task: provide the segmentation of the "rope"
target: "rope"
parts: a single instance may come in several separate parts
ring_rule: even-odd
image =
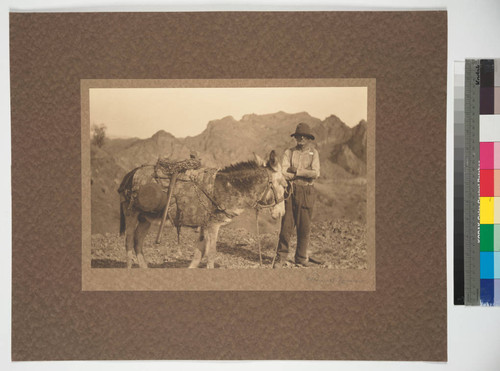
[[[278,243],[276,246],[275,252],[273,258],[271,266],[271,268],[274,268],[274,266],[277,254],[278,254],[279,242]],[[282,220],[282,216],[280,214],[279,220],[279,224],[281,229]]]
[[[262,255],[260,239],[259,230],[258,218],[259,214],[259,210],[257,208],[256,211],[256,224],[257,240],[259,252],[259,266],[262,267]]]
[[[233,218],[238,215],[230,213],[213,199],[197,182],[192,176],[191,180],[196,187],[209,199],[216,208],[219,211],[223,213],[230,218]]]

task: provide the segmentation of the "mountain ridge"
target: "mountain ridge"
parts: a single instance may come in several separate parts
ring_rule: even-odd
[[[290,113],[281,111],[264,115],[246,114],[239,121],[230,116],[209,121],[204,131],[194,137],[178,138],[164,130],[160,130],[149,138],[108,139],[102,148],[92,147],[91,153],[92,179],[92,231],[100,232],[109,231],[118,221],[118,196],[115,189],[121,177],[133,169],[144,164],[155,164],[159,157],[166,157],[172,160],[183,160],[195,153],[201,160],[202,166],[219,168],[231,164],[252,159],[255,152],[264,158],[272,149],[281,157],[286,149],[296,145],[291,135],[300,121],[309,124],[316,138],[313,143],[320,153],[321,175],[317,182],[329,186],[319,188],[324,189],[353,181],[357,178],[366,176],[366,159],[367,123],[363,120],[351,128],[333,114],[323,120],[313,117],[306,112]],[[360,211],[366,201],[360,188],[360,194],[352,198],[353,202],[340,201],[341,193],[330,195],[325,191],[322,197],[332,205],[330,209],[318,212],[318,215],[335,215],[341,217],[346,215],[351,218],[363,218],[364,213]],[[335,211],[335,204],[343,204],[344,211]],[[349,192],[349,187],[342,185],[343,192]]]

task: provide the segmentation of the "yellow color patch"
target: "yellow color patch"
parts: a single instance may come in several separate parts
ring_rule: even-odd
[[[480,197],[480,223],[483,224],[494,224],[494,198],[492,197]]]

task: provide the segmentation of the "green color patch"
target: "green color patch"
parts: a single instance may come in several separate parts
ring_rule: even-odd
[[[495,229],[493,224],[481,224],[480,227],[480,251],[483,252],[489,252],[494,251],[494,241]],[[499,233],[498,238],[500,241],[500,235]]]

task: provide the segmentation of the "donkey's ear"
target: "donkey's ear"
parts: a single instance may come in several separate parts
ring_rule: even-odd
[[[268,164],[274,171],[279,171],[279,164],[277,156],[275,151],[273,150],[270,152]]]
[[[254,152],[253,154],[254,156],[255,162],[260,166],[265,166],[265,161],[259,156]]]

